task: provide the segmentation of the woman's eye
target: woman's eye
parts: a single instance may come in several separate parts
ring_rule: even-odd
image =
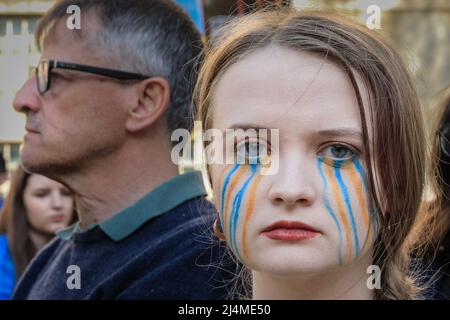
[[[340,144],[335,144],[327,147],[322,150],[321,153],[323,157],[328,158],[332,160],[339,161],[344,161],[353,159],[356,155],[355,151],[354,151],[350,148],[344,145]]]
[[[70,191],[66,190],[61,190],[60,192],[62,196],[72,197],[72,193]]]
[[[260,164],[262,156],[267,156],[267,148],[261,144],[257,142],[247,141],[239,143],[236,147],[236,156],[238,164]]]
[[[47,192],[40,192],[42,193],[37,193],[33,195],[40,198],[43,198],[47,196],[48,196],[49,193]]]

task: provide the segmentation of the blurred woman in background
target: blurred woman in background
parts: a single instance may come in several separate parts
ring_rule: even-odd
[[[12,294],[15,284],[37,252],[55,236],[55,232],[66,227],[75,220],[74,199],[69,190],[60,183],[37,174],[29,174],[19,167],[12,178],[11,187],[0,216],[0,299],[9,299]]]

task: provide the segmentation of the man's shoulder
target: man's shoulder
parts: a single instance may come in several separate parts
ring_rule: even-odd
[[[25,299],[30,288],[34,283],[39,276],[44,270],[48,269],[49,264],[58,253],[65,244],[69,243],[68,241],[64,241],[58,238],[55,238],[41,249],[32,260],[19,280],[16,287],[14,292],[13,299]]]
[[[225,299],[228,295],[228,289],[225,284],[231,282],[237,271],[237,265],[229,256],[225,244],[218,241],[214,236],[212,228],[216,213],[213,204],[204,198],[196,198],[182,204],[173,210],[149,222],[142,231],[151,238],[144,246],[140,252],[130,263],[127,273],[133,275],[130,280],[131,286],[119,297],[124,299],[139,297],[142,293],[146,298],[163,297],[169,299],[195,298],[202,299]],[[158,227],[164,228],[163,232],[158,232]],[[140,288],[146,288],[144,292],[140,292]],[[154,234],[160,234],[154,238]]]
[[[177,299],[188,298],[211,299],[225,299],[229,293],[224,285],[232,280],[237,266],[227,257],[226,246],[215,239],[212,230],[212,222],[216,214],[212,204],[203,198],[197,198],[185,202],[167,213],[149,220],[138,230],[128,237],[118,242],[110,242],[105,235],[99,243],[89,241],[89,245],[96,243],[92,249],[87,248],[88,243],[71,240],[55,240],[39,253],[19,285],[15,298],[20,299],[27,298],[32,287],[36,290],[37,275],[46,273],[45,279],[41,278],[40,283],[48,278],[50,273],[54,277],[65,278],[66,274],[60,270],[59,275],[55,274],[55,268],[67,265],[69,259],[83,265],[84,276],[97,279],[86,288],[85,298],[108,298],[131,299],[158,298]],[[93,256],[85,249],[94,250],[97,257],[104,257],[95,262],[86,260],[86,255]],[[61,290],[57,291],[49,296],[55,297],[61,294]],[[93,229],[91,233],[101,234],[100,229]],[[102,272],[94,271],[94,267]]]
[[[179,213],[186,214],[186,218],[205,217],[212,216],[217,213],[215,208],[212,202],[208,200],[205,196],[200,196],[188,200],[182,203],[170,211],[168,211],[174,213],[172,214]]]
[[[197,197],[184,202],[173,209],[155,218],[148,221],[144,226],[144,232],[149,236],[155,236],[167,238],[200,233],[204,233],[205,231],[212,230],[214,220],[217,216],[217,214],[213,204],[204,197]],[[148,233],[147,229],[152,229],[152,231]]]
[[[151,219],[146,222],[128,238],[123,239],[131,245],[143,246],[145,250],[150,250],[157,247],[173,246],[181,241],[186,242],[191,242],[199,237],[211,236],[212,228],[216,213],[213,204],[203,197],[197,197],[184,202],[171,210]]]

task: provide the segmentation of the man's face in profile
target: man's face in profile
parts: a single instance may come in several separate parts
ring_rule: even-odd
[[[35,76],[28,80],[16,95],[14,102],[14,108],[18,111],[26,114],[26,134],[24,138],[22,161],[25,168],[32,172],[44,174],[50,172],[72,172],[89,165],[91,160],[99,157],[103,157],[117,150],[125,138],[125,128],[126,112],[124,106],[130,102],[126,95],[126,87],[115,81],[96,75],[69,70],[55,68],[50,75],[50,89],[41,95],[37,90]],[[74,34],[75,31],[67,29],[65,22],[61,20],[55,24],[44,40],[43,49],[41,59],[56,60],[103,67],[113,67],[103,58],[98,48],[94,49],[88,46],[88,35],[97,33],[89,29],[97,28],[93,24],[89,26],[89,21],[85,21],[82,36]]]

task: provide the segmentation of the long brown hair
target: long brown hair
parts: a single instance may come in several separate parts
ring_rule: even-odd
[[[426,161],[424,121],[413,81],[399,55],[376,33],[348,19],[332,14],[316,12],[298,12],[293,9],[271,12],[259,12],[240,19],[221,30],[218,37],[214,38],[208,49],[206,60],[201,69],[195,94],[198,111],[198,120],[202,121],[204,131],[212,127],[212,98],[215,87],[226,70],[232,65],[250,52],[272,45],[313,53],[335,62],[346,72],[353,86],[358,104],[361,118],[368,176],[369,191],[372,198],[373,205],[378,213],[379,232],[374,244],[374,263],[380,267],[382,288],[375,291],[375,299],[408,299],[417,298],[419,291],[415,284],[414,277],[410,272],[405,240],[412,227],[418,213],[422,198],[425,179],[425,169]],[[370,117],[366,119],[360,91],[357,85],[355,73],[360,76],[369,93],[369,107]],[[373,146],[369,142],[369,120],[373,129]]]
[[[20,166],[12,176],[10,189],[0,214],[0,233],[7,233],[8,243],[15,266],[16,280],[21,276],[32,259],[37,254],[37,249],[30,236],[30,232],[32,228],[28,219],[27,211],[23,199],[23,195],[29,179],[32,174],[25,172]],[[73,215],[73,223],[76,218],[75,209]]]

